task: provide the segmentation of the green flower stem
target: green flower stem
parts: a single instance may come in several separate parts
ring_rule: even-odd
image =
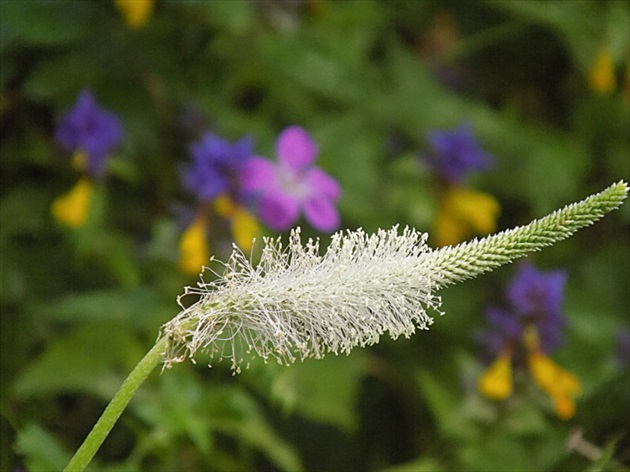
[[[169,347],[170,339],[165,336],[160,339],[138,364],[125,380],[91,431],[64,470],[66,472],[83,471],[87,466],[106,438],[136,391],[154,369],[163,359],[163,355]]]

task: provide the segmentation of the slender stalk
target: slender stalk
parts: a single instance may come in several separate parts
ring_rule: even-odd
[[[138,364],[125,380],[91,431],[64,470],[66,472],[84,471],[110,432],[116,422],[137,390],[147,377],[162,360],[162,355],[168,348],[170,340],[166,335],[160,339]]]

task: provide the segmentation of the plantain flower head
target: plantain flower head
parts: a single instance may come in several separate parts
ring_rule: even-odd
[[[212,359],[227,359],[236,373],[254,354],[284,364],[311,357],[320,358],[327,353],[349,353],[353,348],[377,343],[383,334],[388,333],[393,338],[412,335],[415,331],[427,329],[433,322],[430,312],[439,312],[440,299],[437,293],[440,288],[471,278],[568,237],[580,228],[587,226],[621,204],[628,192],[627,184],[620,182],[597,194],[526,225],[478,240],[433,250],[426,245],[427,235],[406,227],[401,232],[397,226],[369,235],[362,230],[339,232],[333,235],[327,251],[320,255],[318,239],[302,242],[299,228],[292,230],[286,249],[280,239],[264,239],[260,261],[255,265],[237,246],[220,274],[212,269],[213,281],[201,281],[196,288],[187,288],[182,296],[195,293],[199,299],[162,327],[162,333],[171,340],[169,351],[165,353],[165,366],[194,357],[199,349],[207,351]]]

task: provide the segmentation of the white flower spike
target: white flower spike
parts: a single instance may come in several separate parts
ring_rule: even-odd
[[[198,349],[207,350],[212,358],[230,358],[234,372],[239,372],[245,356],[256,354],[265,359],[272,357],[283,364],[310,357],[321,358],[327,353],[347,353],[355,347],[373,344],[387,331],[393,339],[403,335],[408,337],[418,329],[427,329],[433,321],[426,309],[439,311],[440,299],[435,293],[441,288],[486,272],[567,238],[579,229],[591,224],[622,204],[628,193],[628,185],[622,181],[596,194],[524,226],[455,246],[432,250],[426,244],[427,235],[406,227],[401,233],[397,227],[368,235],[361,230],[335,233],[327,251],[320,256],[318,242],[311,240],[302,246],[299,227],[291,232],[288,247],[284,250],[280,239],[265,239],[260,262],[254,266],[242,252],[235,248],[221,275],[211,283],[200,283],[198,288],[187,288],[184,294],[198,294],[201,298],[162,327],[162,333],[172,341],[164,363],[167,367],[188,357],[193,359]]]

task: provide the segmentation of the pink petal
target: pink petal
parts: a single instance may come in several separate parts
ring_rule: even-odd
[[[338,182],[332,177],[319,168],[312,168],[307,173],[305,179],[309,188],[311,189],[311,193],[324,196],[334,201],[338,200],[341,195],[341,188]]]
[[[272,191],[262,196],[259,202],[259,212],[261,219],[266,225],[275,230],[283,231],[291,227],[299,217],[299,202],[292,197],[279,191]]]
[[[313,141],[308,132],[302,128],[297,126],[292,126],[283,130],[276,141],[276,151],[279,161],[285,167],[297,171],[301,171],[313,162],[318,152],[317,144]]]
[[[244,164],[240,174],[240,180],[242,189],[247,192],[253,192],[277,187],[277,167],[270,161],[261,157],[253,157]]]
[[[337,210],[333,202],[329,199],[323,196],[315,196],[307,199],[304,203],[304,211],[306,218],[311,224],[315,228],[321,231],[332,231],[338,228],[340,223],[340,218]]]

